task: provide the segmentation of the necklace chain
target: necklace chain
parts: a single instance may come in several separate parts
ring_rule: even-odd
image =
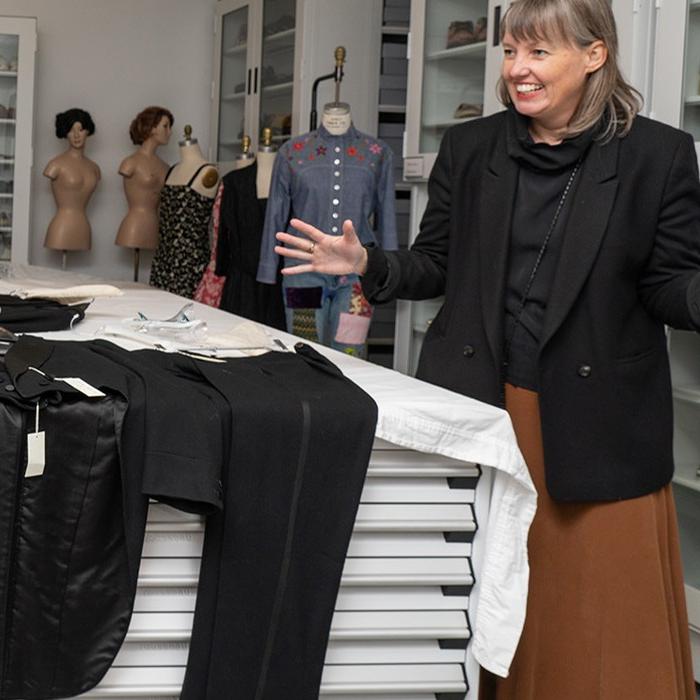
[[[566,200],[582,161],[581,156],[576,163],[571,173],[560,198],[556,209],[548,230],[539,251],[524,291],[521,298],[519,308],[515,317],[512,330],[506,342],[505,353],[506,363],[509,357],[511,347],[517,327],[520,324],[527,300],[542,260]]]

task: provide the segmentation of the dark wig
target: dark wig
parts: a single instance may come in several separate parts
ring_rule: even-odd
[[[87,111],[77,108],[73,108],[64,112],[58,113],[55,118],[55,129],[57,138],[66,138],[73,125],[77,122],[91,135],[95,133],[95,125],[90,115]]]
[[[174,118],[171,112],[163,107],[153,106],[149,106],[140,112],[130,124],[129,132],[132,142],[136,145],[141,145],[148,139],[151,134],[152,129],[158,126],[163,117],[167,117],[170,123],[171,129],[174,123]]]

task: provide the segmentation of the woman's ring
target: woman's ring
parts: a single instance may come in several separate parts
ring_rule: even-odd
[[[312,242],[310,246],[307,251],[309,254],[313,255],[315,248],[315,242]]]

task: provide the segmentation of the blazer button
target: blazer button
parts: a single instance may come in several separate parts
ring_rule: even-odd
[[[583,378],[587,378],[591,375],[592,369],[589,365],[581,365],[578,369],[578,375]]]
[[[8,384],[4,387],[6,391],[10,392],[15,390],[15,389],[14,385],[10,384]]]
[[[466,345],[463,349],[463,353],[465,357],[470,358],[471,358],[475,355],[475,351],[474,347],[470,345]]]

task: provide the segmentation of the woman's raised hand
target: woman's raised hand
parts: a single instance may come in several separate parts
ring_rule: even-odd
[[[339,275],[353,273],[362,275],[367,269],[367,252],[358,239],[351,220],[343,221],[342,236],[328,235],[316,228],[298,219],[292,219],[289,224],[306,237],[301,237],[283,232],[276,233],[277,240],[285,244],[276,246],[275,253],[304,262],[298,265],[284,267],[281,273],[290,275],[311,272]]]

